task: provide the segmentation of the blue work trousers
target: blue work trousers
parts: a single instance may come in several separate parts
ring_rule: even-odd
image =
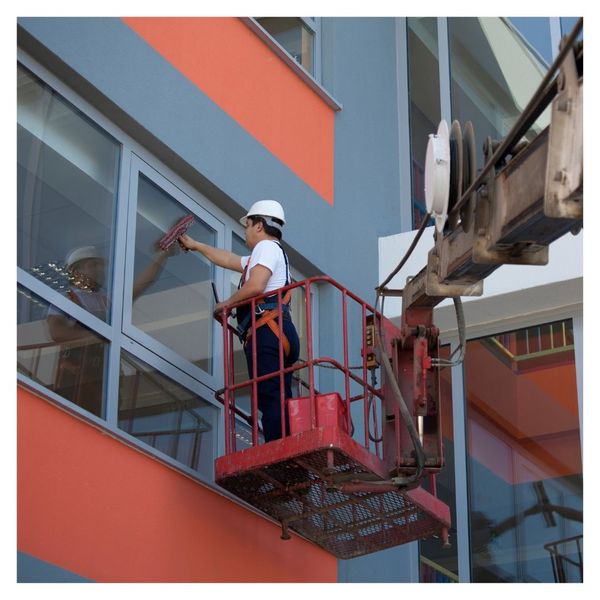
[[[278,374],[273,377],[258,383],[258,394],[257,405],[262,415],[261,421],[265,442],[282,438],[281,423],[280,378]],[[267,324],[256,329],[257,371],[257,376],[279,371],[279,340]],[[284,356],[284,368],[290,367],[298,360],[299,352],[299,340],[297,332],[291,319],[283,317],[283,329],[290,345],[290,351],[288,356]],[[250,337],[245,345],[245,350],[249,376],[253,378],[252,343],[252,337]],[[284,378],[285,392],[285,399],[292,397],[292,373],[287,373]],[[289,427],[286,402],[286,428],[289,432]],[[273,322],[278,323],[278,318]]]

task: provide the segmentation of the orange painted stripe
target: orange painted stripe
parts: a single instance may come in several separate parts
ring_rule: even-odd
[[[324,199],[332,205],[334,200],[333,179],[334,111],[309,87],[263,42],[237,18],[190,18],[133,17],[122,20],[270,151]]]
[[[294,535],[290,541],[280,541],[280,528],[179,473],[77,419],[24,389],[18,388],[18,422],[17,490],[18,496],[18,550],[99,582],[336,582],[338,561],[332,555]]]

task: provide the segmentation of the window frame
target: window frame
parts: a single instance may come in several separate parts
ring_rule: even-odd
[[[165,357],[168,362],[199,381],[204,382],[209,387],[217,389],[222,378],[222,364],[218,361],[214,361],[212,373],[208,373],[134,325],[132,321],[132,292],[134,275],[135,243],[127,245],[125,260],[123,323],[122,332],[127,336],[159,355]],[[199,218],[215,231],[217,247],[223,247],[225,232],[224,223],[206,210],[196,201],[137,155],[132,152],[130,171],[130,183],[128,200],[127,239],[135,241],[139,178],[141,174],[176,201],[185,209]],[[222,338],[217,322],[211,318],[212,338],[211,350],[213,357],[222,355]],[[224,269],[215,269],[215,284],[222,295],[224,284]]]

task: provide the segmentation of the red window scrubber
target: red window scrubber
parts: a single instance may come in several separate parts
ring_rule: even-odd
[[[180,219],[158,242],[159,248],[164,251],[168,250],[173,243],[181,236],[185,234],[194,221],[194,215],[188,213],[188,215]]]

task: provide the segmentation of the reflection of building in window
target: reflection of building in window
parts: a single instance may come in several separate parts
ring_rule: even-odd
[[[556,556],[551,556],[547,547],[567,538],[583,535],[582,469],[572,321],[564,321],[527,328],[468,342],[465,363],[465,378],[467,399],[472,576],[473,581],[530,581],[549,582],[555,580]],[[577,548],[573,546],[568,551],[571,562],[563,561],[570,581],[578,581],[579,573],[575,565]]]
[[[457,119],[463,123],[470,119],[473,123],[478,143],[482,143],[488,135],[497,140],[503,138],[515,123],[545,75],[546,68],[533,53],[517,32],[502,18],[448,18],[451,73],[452,118]],[[549,124],[550,112],[549,107],[538,119],[526,136],[529,140]],[[482,166],[483,154],[478,152],[478,167]]]
[[[118,415],[119,427],[131,435],[193,469],[208,475],[212,473],[213,446],[214,440],[213,431],[216,409],[187,389],[161,374],[150,366],[124,351],[121,356],[121,370],[119,392],[119,411]]]
[[[257,17],[256,20],[294,59],[299,64],[310,73],[314,75],[313,57],[314,35],[303,19],[296,17]]]

